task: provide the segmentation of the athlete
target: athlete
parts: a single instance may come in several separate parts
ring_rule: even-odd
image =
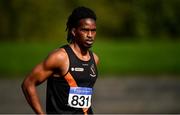
[[[86,7],[78,7],[73,10],[72,14],[70,15],[66,24],[67,26],[66,31],[67,29],[67,40],[69,43],[51,52],[45,60],[40,63],[36,66],[34,68],[30,74],[26,76],[22,84],[22,89],[26,99],[36,114],[42,114],[92,114],[93,112],[91,106],[91,100],[93,91],[93,87],[96,81],[98,75],[96,66],[99,60],[97,55],[90,50],[94,42],[96,34],[96,14],[90,9]],[[46,105],[46,113],[42,108],[36,87],[46,80],[47,80]]]

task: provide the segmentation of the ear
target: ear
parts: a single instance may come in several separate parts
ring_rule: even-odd
[[[72,28],[71,31],[71,33],[74,37],[75,35],[75,28]]]

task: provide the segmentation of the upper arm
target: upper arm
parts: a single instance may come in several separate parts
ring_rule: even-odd
[[[94,53],[93,54],[96,65],[98,65],[99,61],[99,57]]]
[[[31,83],[37,85],[41,83],[47,79],[49,75],[50,76],[52,74],[52,70],[51,69],[46,67],[44,63],[46,63],[44,61],[34,67],[32,71],[26,76],[25,81],[27,83]]]
[[[43,61],[40,64],[36,65],[30,73],[31,74],[28,74],[24,81],[28,83],[31,83],[37,85],[41,83],[47,79],[54,71],[56,69],[62,70],[61,69],[62,67],[65,61],[64,62],[65,57],[64,53],[61,51],[55,51],[51,53],[50,53],[48,57]]]

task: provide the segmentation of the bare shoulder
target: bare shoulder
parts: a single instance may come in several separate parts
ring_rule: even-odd
[[[64,48],[59,48],[57,49],[56,49],[50,53],[49,54],[45,60],[44,63],[46,67],[54,68],[58,68],[62,65],[64,65],[64,63],[68,61],[68,57],[66,51],[65,52]]]
[[[99,58],[96,53],[93,52],[94,60],[95,58],[96,66],[99,62]]]
[[[33,68],[32,72],[27,76],[26,81],[29,81],[34,82],[38,84],[43,82],[45,80],[52,74],[53,74],[53,73],[55,69],[59,70],[60,75],[61,74],[64,74],[67,69],[68,65],[67,63],[69,63],[68,60],[65,50],[61,48],[55,50],[50,53],[49,54],[45,60],[44,60]]]

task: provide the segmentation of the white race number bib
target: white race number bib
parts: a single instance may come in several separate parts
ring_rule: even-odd
[[[91,105],[92,89],[93,88],[81,87],[70,87],[69,95],[68,100],[69,107],[70,106],[76,108],[89,108]]]

